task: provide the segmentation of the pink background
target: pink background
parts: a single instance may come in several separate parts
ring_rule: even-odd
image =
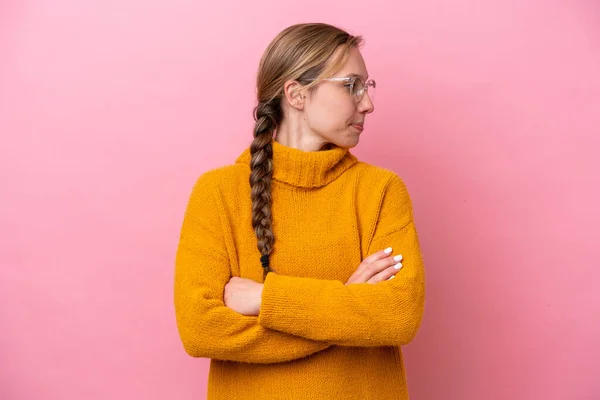
[[[102,2],[6,0],[0,3],[0,399],[203,399],[209,360],[187,357],[177,336],[172,301],[173,262],[183,211],[194,180],[207,169],[231,163],[251,140],[255,72],[262,52],[275,33],[295,22],[326,21],[365,36],[364,54],[370,72],[379,84],[375,108],[355,153],[362,160],[393,169],[405,179],[412,195],[428,273],[427,309],[421,332],[404,351],[412,398],[421,400],[600,399],[600,253],[599,248],[600,4],[592,1],[445,0],[348,2],[306,0],[300,3],[275,1],[107,0]]]

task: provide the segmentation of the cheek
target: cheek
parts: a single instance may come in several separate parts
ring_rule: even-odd
[[[356,114],[356,107],[346,99],[332,98],[317,104],[314,109],[310,119],[316,129],[338,130],[346,128]]]

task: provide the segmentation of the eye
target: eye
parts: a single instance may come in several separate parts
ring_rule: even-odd
[[[363,80],[357,77],[353,82],[352,94],[357,94],[364,86]]]

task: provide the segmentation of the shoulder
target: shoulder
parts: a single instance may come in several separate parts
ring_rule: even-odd
[[[396,223],[403,224],[412,218],[412,202],[407,188],[402,178],[395,171],[363,162],[359,162],[356,166],[358,177],[357,205],[362,211],[369,215],[374,215],[379,217],[395,219]]]
[[[404,182],[400,175],[393,170],[371,164],[361,161],[359,161],[354,167],[357,174],[358,174],[359,184],[361,187],[370,188],[376,192],[380,192],[383,193],[391,189],[393,190],[400,188],[406,189]]]
[[[197,188],[201,188],[207,190],[218,190],[222,188],[232,187],[236,187],[241,184],[247,183],[249,174],[249,166],[237,163],[235,164],[223,166],[211,169],[203,173],[196,179],[195,186]]]
[[[201,213],[212,212],[216,209],[220,209],[224,203],[234,203],[244,196],[249,191],[248,172],[244,172],[244,166],[240,164],[233,164],[214,168],[206,171],[197,177],[192,186],[188,202],[188,208],[199,209]],[[244,193],[245,187],[248,187]]]

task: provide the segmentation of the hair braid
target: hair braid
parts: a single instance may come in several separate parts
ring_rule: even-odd
[[[281,112],[276,100],[260,102],[254,109],[255,128],[254,133],[254,139],[250,147],[251,159],[250,168],[251,166],[250,180],[252,207],[252,225],[258,240],[257,247],[261,254],[261,263],[263,267],[263,280],[268,273],[275,271],[270,267],[268,258],[273,248],[275,239],[272,229],[271,200],[271,180],[273,169],[273,153],[271,141],[276,127],[281,119]]]

